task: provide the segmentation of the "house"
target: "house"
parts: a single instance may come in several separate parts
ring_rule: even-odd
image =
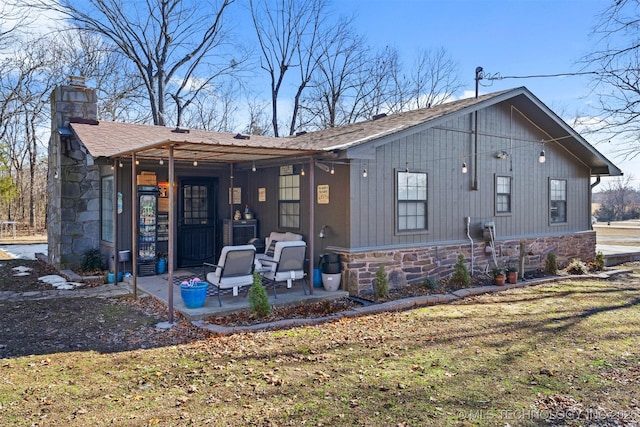
[[[474,274],[519,260],[521,247],[526,270],[540,269],[551,251],[562,265],[576,257],[588,262],[595,257],[595,233],[591,228],[591,191],[601,176],[619,176],[622,172],[524,87],[507,90],[404,113],[377,116],[368,121],[284,138],[218,133],[186,129],[97,121],[95,92],[78,81],[57,87],[52,95],[52,135],[49,150],[49,201],[48,222],[50,262],[57,266],[77,264],[87,249],[98,248],[107,255],[130,250],[139,268],[145,266],[145,243],[140,237],[143,221],[138,211],[141,189],[160,190],[157,204],[159,232],[152,253],[169,252],[171,269],[193,266],[214,260],[224,245],[245,243],[251,237],[265,238],[271,231],[289,231],[301,234],[308,245],[308,271],[317,266],[320,254],[327,252],[339,253],[342,265],[342,287],[355,295],[371,292],[377,267],[384,263],[391,286],[450,276],[458,254],[462,254]],[[251,212],[252,219],[231,220],[245,208]]]

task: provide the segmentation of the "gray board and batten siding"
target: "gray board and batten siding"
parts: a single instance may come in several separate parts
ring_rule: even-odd
[[[419,125],[376,141],[369,147],[375,159],[361,162],[368,165],[368,177],[362,179],[359,168],[352,171],[352,196],[350,247],[363,249],[460,242],[468,240],[465,225],[465,217],[471,217],[471,237],[481,239],[484,221],[495,221],[497,239],[525,236],[536,236],[588,230],[590,222],[589,194],[590,169],[568,150],[553,142],[542,145],[542,141],[551,138],[509,102],[503,102],[478,110],[478,170],[477,191],[473,189],[474,172],[473,145],[474,112],[455,115],[448,120]],[[427,207],[427,232],[400,233],[395,230],[395,192],[396,172],[406,168],[411,171],[427,173],[428,202]],[[567,180],[567,222],[551,225],[549,215],[549,179]],[[495,201],[495,176],[511,177],[512,187],[511,214],[496,214]],[[543,147],[546,153],[546,163],[539,163],[538,157]],[[461,170],[464,161],[468,166],[468,173],[463,174]],[[505,150],[509,155],[502,159],[496,155]]]

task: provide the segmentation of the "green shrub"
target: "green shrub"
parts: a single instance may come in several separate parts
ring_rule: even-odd
[[[102,270],[104,265],[103,257],[99,250],[100,249],[89,249],[84,252],[81,261],[80,268],[82,272],[93,272],[97,270]]]
[[[593,269],[597,271],[601,271],[604,270],[605,266],[605,259],[604,254],[600,251],[598,251],[596,255],[595,259],[593,263]]]
[[[440,290],[440,286],[438,282],[435,278],[428,276],[424,278],[422,285],[427,289],[431,291],[438,291]]]
[[[380,265],[376,272],[375,287],[374,285],[375,296],[376,300],[383,299],[388,297],[388,280],[384,266]]]
[[[271,311],[271,307],[268,301],[268,297],[265,289],[262,283],[262,279],[259,273],[255,272],[253,276],[253,283],[250,289],[248,297],[249,301],[250,310],[256,317],[261,318],[270,315]]]
[[[450,280],[450,283],[464,288],[469,287],[471,282],[471,278],[469,272],[465,263],[463,254],[459,254],[456,263],[454,267],[454,273]]]
[[[558,272],[557,257],[555,253],[548,253],[545,260],[545,268],[544,270],[546,274],[553,275],[557,275]]]
[[[580,260],[576,258],[573,258],[567,267],[567,272],[571,274],[580,275],[588,274],[589,271],[587,265],[585,264]]]

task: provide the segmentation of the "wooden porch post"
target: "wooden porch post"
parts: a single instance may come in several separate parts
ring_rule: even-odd
[[[131,227],[132,233],[131,240],[132,244],[131,255],[133,290],[134,299],[137,299],[137,247],[138,225],[137,210],[138,212],[137,203],[138,198],[137,193],[137,181],[136,155],[135,151],[132,155],[131,177]]]
[[[311,156],[308,169],[309,169],[309,231],[309,263],[308,267],[309,289],[311,296],[313,293],[313,274],[315,238],[315,202],[314,192],[315,186],[315,171],[313,158]]]
[[[113,210],[112,214],[113,226],[113,258],[114,284],[117,285],[118,283],[118,215],[118,172],[118,160],[114,158],[112,168],[113,166]]]

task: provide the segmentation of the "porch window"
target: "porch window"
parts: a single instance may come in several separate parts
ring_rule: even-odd
[[[279,224],[281,228],[300,229],[300,175],[284,175],[279,177]]]
[[[563,223],[567,222],[567,184],[566,180],[550,179],[550,223]]]
[[[427,229],[427,174],[414,172],[397,172],[397,229],[402,232],[407,231],[423,231]]]
[[[183,187],[183,220],[185,225],[206,225],[209,221],[209,213],[208,196],[207,192],[208,188],[206,185],[193,185],[185,184]]]
[[[113,211],[114,207],[113,202],[113,192],[114,180],[113,176],[106,176],[101,178],[101,208],[100,213],[101,235],[101,240],[108,242],[113,242]]]
[[[496,182],[495,186],[496,190],[496,214],[502,214],[511,213],[511,177],[503,176],[496,176]]]

